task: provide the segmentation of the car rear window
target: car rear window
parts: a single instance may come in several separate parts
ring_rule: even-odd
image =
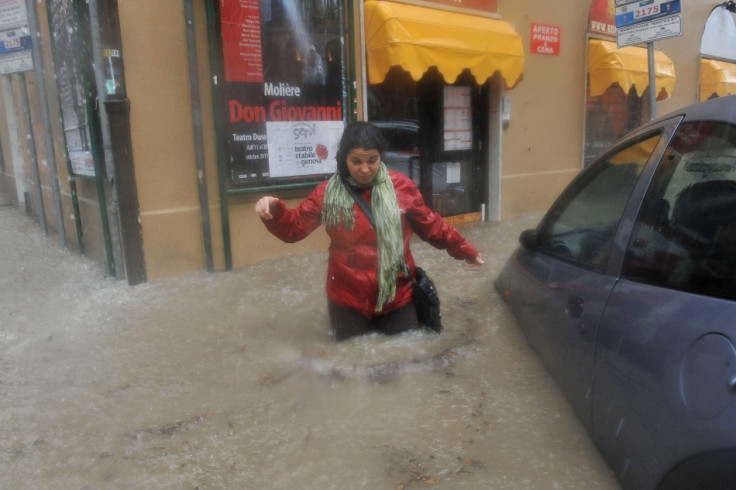
[[[736,126],[719,122],[682,124],[665,152],[644,199],[627,248],[623,276],[640,282],[717,297],[736,299]]]

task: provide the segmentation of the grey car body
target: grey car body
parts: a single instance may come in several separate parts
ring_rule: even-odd
[[[521,245],[508,260],[495,283],[528,340],[562,390],[624,488],[639,489],[664,488],[736,488],[736,206],[736,95],[689,106],[649,123],[615,143],[564,190],[534,230],[526,230],[520,237]]]

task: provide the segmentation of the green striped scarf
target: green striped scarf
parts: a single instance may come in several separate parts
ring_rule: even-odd
[[[381,311],[385,305],[393,300],[396,292],[396,280],[400,273],[409,274],[404,258],[403,237],[400,212],[394,188],[387,169],[382,162],[378,172],[372,183],[360,186],[351,176],[346,179],[351,186],[359,188],[372,187],[371,196],[371,209],[375,223],[377,238],[378,268],[378,297],[375,311]],[[344,185],[338,173],[332,176],[327,185],[322,210],[322,219],[327,227],[341,225],[346,229],[351,231],[354,227],[353,198]]]

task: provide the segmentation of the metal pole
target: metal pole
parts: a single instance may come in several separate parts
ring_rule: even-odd
[[[218,185],[220,196],[220,212],[222,231],[225,270],[233,270],[232,258],[231,235],[229,220],[229,214],[225,155],[223,144],[224,138],[222,106],[222,93],[219,82],[219,78],[223,72],[217,47],[221,41],[218,35],[216,26],[217,22],[214,6],[214,0],[206,0],[206,5],[208,36],[209,58],[212,76],[212,90],[214,121],[215,125],[218,179]]]
[[[192,115],[198,186],[202,231],[204,243],[206,267],[208,272],[213,272],[213,266],[212,247],[206,175],[204,158],[200,96],[199,91],[198,68],[196,49],[196,39],[194,27],[194,17],[192,0],[184,0],[184,11],[185,17],[189,67],[190,95],[192,106]]]
[[[355,14],[355,8],[352,1],[347,1],[347,16],[349,44],[350,49],[348,54],[349,62],[349,83],[347,92],[348,98],[349,110],[347,115],[347,122],[358,120],[358,93],[356,69],[356,45],[357,47],[356,39]],[[363,7],[362,2],[360,2],[359,8],[362,17]],[[359,37],[362,37],[362,31]]]
[[[119,206],[116,183],[114,182],[115,170],[111,139],[110,124],[105,105],[106,95],[103,50],[100,33],[98,0],[89,1],[90,31],[95,84],[98,101],[97,105],[102,143],[102,150],[107,180],[103,186],[107,192],[97,198],[104,199],[109,195],[109,202],[106,207],[108,218],[108,225],[112,258],[117,275],[117,265],[124,264],[121,240],[119,230]]]
[[[41,108],[50,177],[54,203],[54,207],[58,233],[61,246],[67,248],[67,243],[60,189],[58,178],[52,132],[50,121],[50,114],[45,84],[45,73],[41,51],[41,40],[37,17],[36,2],[32,0],[26,0],[27,11],[33,42],[32,57],[38,86],[39,100]]]
[[[34,196],[36,200],[37,211],[39,215],[40,225],[44,235],[48,235],[48,227],[46,219],[41,185],[33,131],[31,116],[25,77],[23,73],[20,73],[20,78],[19,82],[21,94],[27,140],[33,181]]]
[[[657,116],[656,103],[656,99],[657,95],[656,90],[656,78],[655,57],[654,42],[648,42],[648,61],[649,83],[650,120],[655,120]]]

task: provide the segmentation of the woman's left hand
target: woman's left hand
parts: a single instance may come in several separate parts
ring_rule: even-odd
[[[484,261],[479,254],[478,256],[473,259],[469,260],[466,260],[466,264],[470,269],[475,270],[479,270],[484,263]]]

